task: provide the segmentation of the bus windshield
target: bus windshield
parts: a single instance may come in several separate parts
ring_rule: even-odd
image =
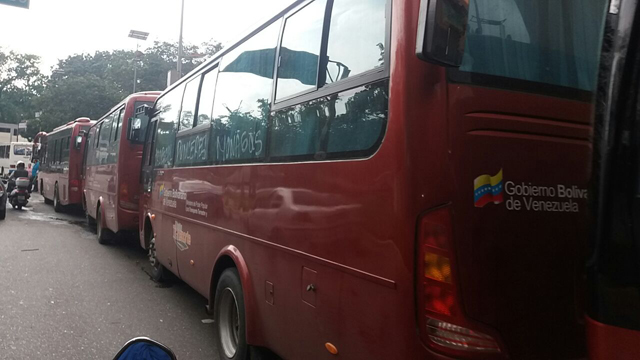
[[[524,0],[471,0],[470,3],[465,51],[461,71],[523,80],[590,91],[595,89],[602,24],[604,20],[606,0],[542,0],[538,1]]]
[[[14,148],[14,155],[23,156],[31,156],[32,151],[31,146],[27,145],[15,145]]]

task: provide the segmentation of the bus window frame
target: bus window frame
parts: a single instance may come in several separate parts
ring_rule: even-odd
[[[110,141],[116,142],[120,140],[119,132],[121,131],[121,126],[123,121],[125,110],[125,105],[123,104],[117,109],[113,112],[113,114],[118,113],[118,120],[116,125],[115,134],[112,140]],[[112,133],[113,131],[113,126],[112,128]]]
[[[492,88],[502,90],[513,91],[546,96],[555,97],[583,102],[591,102],[594,96],[594,92],[586,90],[558,85],[500,76],[480,73],[468,72],[455,68],[446,68],[447,82],[455,84],[464,84]]]
[[[203,80],[206,73],[200,72],[195,76],[191,78],[187,81],[185,81],[185,85],[182,96],[180,107],[180,111],[178,117],[178,130],[176,134],[176,138],[179,136],[177,135],[194,129],[197,122],[197,117],[199,114],[199,110],[200,96]],[[195,100],[196,100],[196,105],[194,109],[193,121],[190,128],[182,128],[182,112],[184,105],[184,101],[188,86],[195,81],[199,82]]]
[[[285,27],[286,19],[296,13],[310,3],[311,1],[304,2],[287,13],[278,20],[282,21],[276,54],[276,60],[270,110],[272,114],[277,111],[324,97],[376,82],[383,79],[390,77],[391,30],[392,4],[392,0],[386,0],[385,7],[385,37],[384,62],[383,66],[377,67],[345,79],[334,82],[330,84],[326,84],[326,74],[321,75],[319,70],[317,72],[316,89],[307,90],[279,100],[275,100],[279,67],[278,63]],[[325,10],[322,35],[319,68],[325,67],[326,54],[330,29],[331,16],[334,0],[327,0],[327,6]],[[321,77],[323,85],[320,85]]]
[[[374,155],[380,147],[387,132],[388,120],[385,122],[379,138],[371,149],[364,151],[356,151],[356,156],[350,157],[343,157],[344,153],[332,153],[325,159],[319,161],[308,155],[280,157],[271,157],[270,150],[271,132],[273,120],[273,114],[281,110],[329,96],[390,79],[391,66],[390,62],[392,49],[391,42],[392,20],[392,0],[385,0],[385,32],[384,65],[380,66],[345,79],[318,87],[318,79],[315,89],[302,92],[276,102],[275,97],[277,86],[279,57],[287,18],[292,16],[315,0],[309,0],[298,4],[292,5],[236,42],[231,46],[217,54],[210,61],[170,86],[157,99],[150,117],[150,121],[160,113],[155,106],[159,101],[173,91],[179,90],[179,86],[184,86],[181,99],[185,98],[184,93],[189,82],[199,77],[201,82],[198,94],[197,108],[199,113],[200,97],[204,75],[216,69],[225,56],[255,36],[268,27],[280,21],[280,30],[276,47],[269,113],[265,146],[265,155],[259,159],[240,159],[223,163],[213,161],[206,164],[187,167],[192,168],[216,166],[225,166],[312,161],[319,162],[366,159]],[[321,51],[326,51],[330,29],[331,14],[326,11],[332,11],[334,0],[327,0],[324,17],[321,44]],[[177,168],[186,168],[175,165],[176,149],[174,145],[172,167],[159,167],[155,165],[156,134],[154,134],[150,157],[153,171]],[[213,126],[213,118],[210,124],[195,127],[189,130],[184,130],[185,135],[198,131],[205,126]],[[325,61],[321,52],[319,65]],[[181,100],[179,114],[183,110]],[[179,127],[175,139],[180,132]],[[218,89],[216,80],[216,94]],[[178,124],[180,119],[178,114]]]

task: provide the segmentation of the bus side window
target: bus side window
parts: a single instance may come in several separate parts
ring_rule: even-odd
[[[216,66],[213,70],[206,73],[204,75],[198,101],[198,112],[196,126],[207,125],[211,123],[211,117],[213,109],[214,99],[218,74],[218,67]]]
[[[333,5],[328,38],[325,83],[330,84],[383,66],[385,57],[385,26],[386,0],[335,0]]]
[[[70,136],[67,136],[65,139],[63,148],[62,149],[62,162],[66,164],[70,163],[69,162],[70,146]]]
[[[105,118],[101,126],[100,134],[98,142],[98,152],[99,164],[103,165],[107,164],[108,153],[111,136],[111,132],[113,120],[113,114],[111,114]]]
[[[155,107],[158,112],[155,117],[158,121],[157,126],[157,130],[155,143],[154,168],[168,168],[173,166],[175,149],[176,135],[177,130],[182,98],[186,85],[182,84],[164,95],[162,98],[158,99]]]
[[[117,141],[122,130],[121,127],[123,119],[124,112],[124,108],[121,108],[120,110],[115,113],[114,112],[115,119],[114,123],[115,125],[115,129],[114,141]]]
[[[318,90],[305,95],[307,101],[275,111],[271,122],[270,157],[275,161],[306,161],[365,157],[373,154],[381,142],[386,126],[388,106],[388,82],[385,71],[386,15],[387,8],[385,0],[334,0],[330,18],[328,31],[324,40],[315,27],[320,21],[315,18],[323,16],[317,13],[304,15],[307,21],[296,23],[291,21],[297,16],[302,16],[306,8],[289,18],[285,27],[281,47],[281,65],[278,70],[277,101],[281,100],[283,88],[287,95],[294,84],[299,89],[308,80],[301,75],[310,73],[311,69],[301,56],[286,59],[285,55],[294,48],[290,44],[292,38],[297,39],[313,33],[314,39],[326,42],[326,53],[321,54]]]
[[[276,21],[226,55],[220,62],[212,116],[213,123],[209,157],[216,163],[228,163],[255,162],[264,159],[266,155],[266,138],[273,81],[273,72],[275,65],[275,54],[279,29],[281,22]]]
[[[194,124],[194,117],[196,116],[197,98],[202,76],[199,76],[187,83],[185,91],[183,97],[181,110],[180,115],[180,127],[179,131],[187,130],[193,128]]]
[[[278,72],[276,99],[278,101],[303,92],[316,89],[317,83],[318,66],[326,4],[327,0],[316,0],[286,19],[280,52],[280,58]]]

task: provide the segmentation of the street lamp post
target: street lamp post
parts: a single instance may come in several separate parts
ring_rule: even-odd
[[[136,50],[133,61],[134,69],[133,92],[134,93],[136,93],[137,77],[137,62],[139,54],[139,41],[137,41]],[[146,32],[138,31],[134,30],[131,30],[128,37],[138,40],[146,41],[150,33]]]
[[[178,78],[182,78],[182,64],[183,42],[183,31],[184,9],[184,0],[182,0],[181,11],[180,30],[178,46],[178,50],[177,67]]]

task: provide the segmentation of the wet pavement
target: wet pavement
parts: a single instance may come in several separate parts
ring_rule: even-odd
[[[162,286],[149,279],[146,254],[134,239],[121,239],[108,247],[98,244],[96,236],[85,224],[83,214],[77,211],[63,214],[55,213],[52,207],[44,204],[40,195],[34,195],[28,208],[19,211],[8,208],[7,219],[0,223],[0,359],[111,359],[126,341],[137,336],[151,337],[165,344],[174,350],[179,359],[214,359],[213,325],[204,311],[205,299],[178,279]]]

